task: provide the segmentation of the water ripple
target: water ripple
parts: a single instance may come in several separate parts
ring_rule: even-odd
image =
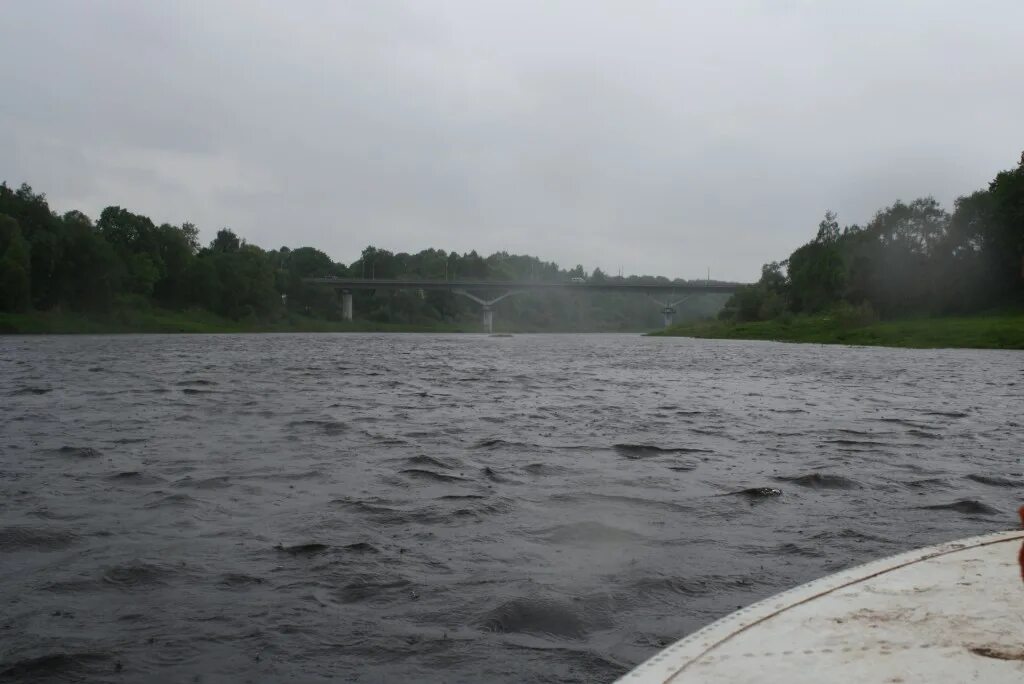
[[[290,335],[0,337],[0,514],[1,679],[23,681],[446,681],[608,681],[686,632],[751,602],[843,567],[922,545],[1010,527],[1023,485],[1020,403],[1005,379],[1020,377],[1020,352],[850,348],[598,335],[484,336]]]

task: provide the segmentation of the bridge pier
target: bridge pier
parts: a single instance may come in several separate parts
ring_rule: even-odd
[[[741,286],[714,284],[697,285],[673,282],[642,283],[612,282],[578,282],[455,280],[385,279],[379,280],[355,278],[323,277],[302,278],[305,283],[329,286],[336,291],[342,316],[345,321],[353,321],[353,291],[362,289],[372,296],[379,290],[418,290],[422,295],[426,291],[442,291],[467,297],[480,305],[482,329],[488,333],[493,332],[494,306],[503,299],[521,293],[549,289],[571,290],[576,292],[593,291],[633,292],[645,295],[658,304],[666,327],[673,325],[676,309],[687,297],[672,301],[682,293],[701,294],[726,294],[735,292]],[[503,292],[500,296],[489,300],[470,293],[469,290],[485,293]],[[577,302],[579,308],[577,324],[581,327],[586,317],[582,299]]]
[[[348,289],[342,289],[337,291],[341,301],[342,317],[343,321],[351,322],[353,319],[353,298],[352,291]]]
[[[452,289],[453,294],[464,296],[472,300],[481,306],[481,316],[483,331],[489,334],[493,332],[493,307],[500,301],[510,296],[521,293],[517,290],[508,291],[496,298],[490,300],[486,300],[470,293],[463,289]]]
[[[689,299],[689,295],[675,301],[662,301],[652,296],[648,293],[648,297],[653,301],[662,307],[661,312],[663,316],[663,324],[665,328],[671,327],[674,320],[674,316],[677,311],[675,307]]]

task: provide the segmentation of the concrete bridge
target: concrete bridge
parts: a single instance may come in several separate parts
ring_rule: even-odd
[[[565,290],[581,292],[607,291],[632,292],[644,295],[662,307],[663,320],[666,328],[671,325],[677,306],[693,296],[701,294],[727,294],[735,292],[742,285],[655,283],[643,283],[574,281],[562,282],[527,281],[438,280],[394,279],[368,279],[321,277],[302,279],[307,283],[328,286],[336,290],[340,299],[344,321],[351,321],[353,317],[352,291],[357,289],[368,290],[397,290],[408,289],[428,291],[445,291],[471,299],[481,306],[483,329],[490,334],[493,328],[493,306],[507,297],[532,291],[545,290]]]

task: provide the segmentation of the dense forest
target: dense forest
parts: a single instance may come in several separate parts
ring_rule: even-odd
[[[794,315],[831,311],[855,324],[912,316],[958,315],[1024,305],[1024,154],[1017,168],[998,173],[986,188],[957,199],[951,214],[930,196],[907,203],[899,201],[877,212],[868,224],[841,227],[835,214],[827,211],[813,240],[796,249],[785,261],[765,264],[758,283],[739,290],[727,303],[718,317],[739,322],[785,319]]]
[[[411,254],[366,247],[357,261],[345,266],[312,246],[265,250],[244,240],[229,228],[221,229],[207,246],[200,245],[198,228],[190,223],[156,225],[151,219],[118,206],[106,207],[95,221],[77,210],[58,215],[51,210],[44,195],[23,184],[16,190],[0,184],[0,312],[76,312],[98,317],[116,316],[119,311],[149,307],[188,312],[210,312],[231,321],[276,322],[278,329],[311,320],[338,321],[341,315],[335,291],[325,287],[306,284],[302,279],[313,275],[341,277],[565,281],[586,275],[581,265],[567,270],[536,257],[496,253],[487,257],[430,249]],[[497,305],[495,325],[500,329],[533,330],[637,330],[661,327],[660,306],[638,294],[550,292],[516,295]],[[447,292],[389,291],[356,291],[355,316],[365,321],[424,327],[459,324],[468,330],[478,326],[478,305]],[[696,296],[679,308],[679,320],[716,314],[728,296]],[[633,275],[622,282],[670,282],[665,278]],[[590,280],[617,279],[596,269],[588,276]]]

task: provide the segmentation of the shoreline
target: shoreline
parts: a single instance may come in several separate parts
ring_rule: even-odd
[[[325,320],[294,315],[274,320],[232,320],[201,310],[177,311],[154,308],[145,310],[125,309],[101,315],[59,311],[12,313],[0,312],[0,335],[94,335],[169,334],[262,334],[285,333],[336,333],[463,334],[498,335],[552,333],[580,333],[645,334],[650,330],[577,330],[514,328],[498,328],[492,333],[485,333],[477,321],[457,323],[438,322],[416,323],[389,323],[361,320],[349,322]]]
[[[988,315],[898,319],[858,325],[845,323],[832,315],[800,316],[789,319],[738,323],[722,321],[705,321],[674,326],[666,330],[654,332],[648,335],[662,337],[689,337],[705,339],[758,340],[796,343],[829,344],[925,349],[942,349],[947,348],[1024,350],[1024,311]]]

